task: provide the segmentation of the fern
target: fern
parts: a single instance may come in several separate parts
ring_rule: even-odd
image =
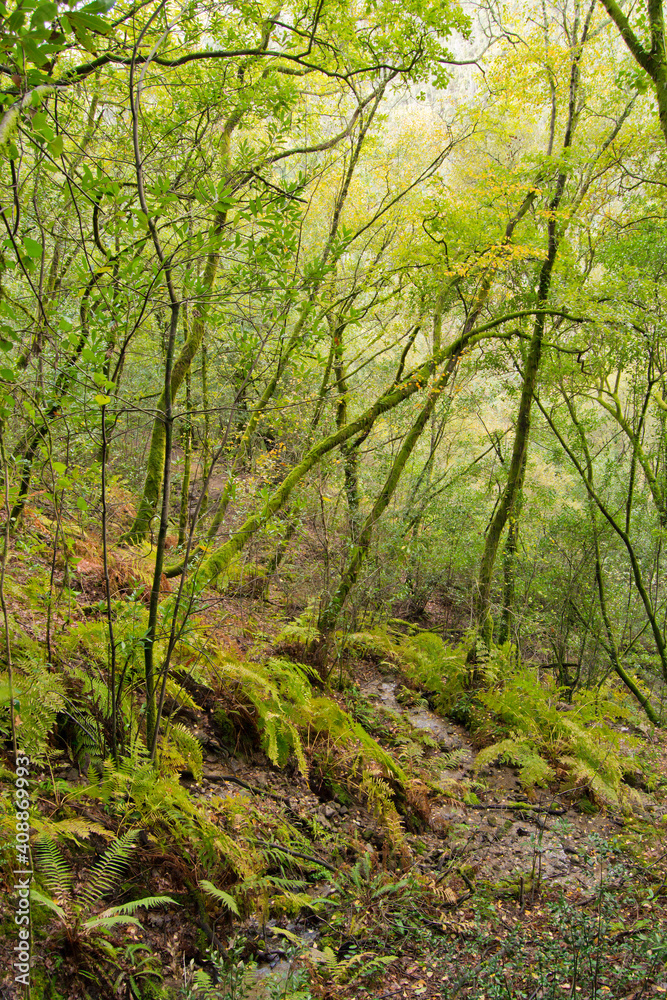
[[[54,755],[54,751],[47,744],[48,735],[54,726],[57,713],[65,707],[64,687],[61,678],[40,661],[23,660],[14,682],[15,694],[19,704],[19,716],[18,737],[22,750],[29,755],[34,764],[41,764]]]
[[[307,646],[318,641],[320,637],[319,630],[312,624],[303,620],[305,616],[301,616],[300,618],[293,622],[288,623],[281,631],[276,639],[276,643],[281,645],[294,644]]]
[[[224,906],[233,912],[236,916],[240,916],[239,910],[235,900],[231,895],[217,888],[214,884],[207,880],[200,880],[199,885],[206,893]]]
[[[80,896],[83,906],[90,909],[101,899],[118,885],[124,874],[134,846],[139,834],[139,830],[130,830],[112,844],[97,864],[93,867],[89,873],[87,882],[81,891]]]
[[[148,897],[111,907],[96,915],[92,911],[94,906],[117,885],[123,873],[138,833],[136,830],[128,832],[110,847],[97,865],[88,873],[82,890],[74,895],[72,874],[55,843],[48,837],[36,841],[35,850],[39,876],[44,885],[61,900],[62,905],[42,893],[35,886],[31,890],[31,897],[34,902],[46,908],[58,917],[61,927],[61,935],[66,938],[71,946],[84,939],[90,939],[122,926],[132,925],[141,927],[140,921],[133,915],[140,908],[150,909],[175,902],[169,896]]]
[[[112,832],[98,823],[79,817],[74,817],[59,821],[52,821],[42,817],[40,821],[35,821],[40,837],[57,839],[68,839],[78,843],[82,840],[88,840],[91,836],[96,835],[109,840],[113,838]]]
[[[155,909],[166,905],[170,905],[174,904],[174,900],[170,896],[162,896],[146,897],[113,907],[108,908],[103,912],[103,916],[129,915],[133,916],[139,909]]]
[[[438,766],[442,770],[453,770],[459,768],[461,764],[465,761],[469,754],[469,750],[464,747],[462,747],[440,755]]]
[[[394,639],[387,630],[379,629],[372,631],[360,631],[347,636],[344,643],[348,652],[367,659],[373,659],[397,664],[400,660],[400,650]]]
[[[530,787],[535,785],[544,786],[554,777],[554,770],[535,750],[527,740],[514,733],[510,737],[496,743],[480,751],[477,756],[474,767],[475,771],[498,759],[502,759],[519,767],[519,780],[524,787]]]
[[[59,849],[51,838],[46,837],[36,841],[34,847],[35,855],[39,865],[41,878],[47,889],[58,897],[68,897],[72,890],[72,874]]]
[[[390,788],[382,778],[371,774],[365,774],[362,781],[361,788],[366,795],[369,809],[379,820],[388,837],[393,848],[398,849],[403,848],[405,837],[401,821],[394,804]]]
[[[33,884],[30,889],[30,895],[31,901],[40,904],[55,914],[63,923],[67,923],[68,915],[65,909],[57,904],[54,900],[41,893]]]
[[[165,733],[160,753],[160,761],[170,770],[181,771],[185,765],[191,770],[196,780],[200,780],[203,772],[203,755],[201,745],[197,739],[181,722],[168,722],[165,727]],[[176,754],[170,753],[170,740],[176,749]]]
[[[440,637],[431,633],[421,633],[403,641],[400,650],[400,657],[407,675],[423,689],[434,693],[437,707],[444,712],[448,711],[463,694],[469,671],[466,661],[468,650],[466,645],[447,647]]]
[[[197,704],[192,696],[187,692],[183,686],[170,676],[166,680],[165,690],[168,696],[181,706],[189,708],[194,711],[202,711],[201,706]]]
[[[547,762],[557,760],[568,770],[574,783],[587,785],[602,802],[617,804],[620,798],[624,759],[628,757],[629,747],[622,748],[619,737],[608,725],[603,716],[608,712],[612,717],[624,711],[618,704],[581,698],[572,712],[561,712],[555,707],[559,689],[540,682],[535,671],[524,668],[516,668],[507,674],[502,687],[479,693],[479,699],[511,734],[508,738],[479,753],[475,766],[479,767],[503,755],[519,766],[521,784],[544,784],[553,778],[553,770]]]
[[[89,918],[82,923],[82,931],[88,933],[94,930],[97,930],[103,933],[109,932],[119,926],[123,926],[132,925],[141,927],[141,923],[137,918],[126,915],[108,915],[104,913],[97,916]]]

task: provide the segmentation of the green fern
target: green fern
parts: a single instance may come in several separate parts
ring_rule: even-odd
[[[536,671],[526,667],[516,667],[505,676],[502,686],[478,694],[479,700],[510,734],[507,739],[496,743],[479,754],[476,761],[476,768],[503,755],[521,768],[519,776],[522,784],[544,784],[553,778],[553,770],[548,762],[557,761],[570,772],[573,783],[587,785],[602,802],[617,804],[623,792],[621,786],[624,762],[630,753],[629,740],[623,747],[619,737],[605,721],[605,714],[613,717],[623,712],[623,707],[602,698],[596,701],[584,696],[578,700],[572,711],[562,712],[556,706],[559,692],[554,686],[540,680]]]
[[[440,770],[453,770],[459,768],[464,761],[468,758],[470,751],[464,747],[442,754],[438,761],[438,766]]]
[[[219,889],[212,883],[208,880],[200,880],[199,885],[205,892],[218,902],[233,912],[236,916],[240,916],[238,905],[231,895]]]
[[[474,767],[476,771],[496,760],[501,759],[519,767],[519,780],[524,787],[545,786],[554,778],[554,769],[536,751],[529,741],[515,733],[509,737],[494,744],[480,751],[476,758]]]
[[[148,909],[152,910],[164,906],[172,904],[174,902],[169,896],[159,895],[160,896],[146,897],[123,904],[108,908],[103,912],[102,916],[134,915],[139,909]]]
[[[166,680],[165,688],[166,694],[182,707],[186,707],[194,711],[202,711],[201,707],[183,686],[170,676]]]
[[[361,631],[349,634],[344,641],[345,649],[354,655],[364,658],[377,660],[397,664],[400,660],[400,649],[393,636],[387,629],[375,629],[371,631]]]
[[[22,660],[15,676],[14,687],[20,721],[18,728],[18,737],[22,751],[29,755],[34,764],[43,764],[46,760],[55,756],[54,751],[47,745],[48,736],[54,726],[57,713],[65,707],[65,696],[62,678],[42,662],[30,660]]]
[[[139,834],[139,830],[130,830],[112,844],[97,864],[90,870],[86,883],[80,893],[81,904],[89,910],[106,895],[114,890],[123,877]]]
[[[398,849],[403,847],[405,840],[405,836],[401,821],[394,804],[391,789],[387,783],[381,777],[366,773],[362,779],[361,788],[366,795],[369,809],[379,820],[393,848]]]
[[[180,772],[184,765],[191,770],[196,780],[200,780],[203,772],[203,754],[201,745],[195,736],[180,722],[167,722],[160,752],[160,761]],[[169,753],[171,742],[177,750],[175,757]]]
[[[37,841],[35,847],[38,875],[42,884],[58,898],[59,902],[45,895],[35,885],[31,890],[31,897],[34,902],[46,908],[59,919],[62,936],[68,939],[71,946],[120,927],[129,925],[142,926],[134,914],[140,908],[150,909],[175,903],[169,896],[148,897],[108,908],[96,915],[93,910],[100,900],[117,886],[121,879],[138,835],[138,830],[131,830],[113,843],[100,860],[87,874],[83,889],[74,894],[72,873],[52,839],[44,838]]]
[[[304,616],[299,617],[301,618],[287,624],[281,631],[276,639],[276,643],[281,645],[292,644],[307,646],[316,642],[320,639],[320,634],[318,629],[309,621],[304,621]]]
[[[49,891],[56,896],[66,898],[72,893],[72,874],[57,845],[51,838],[46,837],[36,841],[34,847],[35,857],[38,863],[42,882]]]

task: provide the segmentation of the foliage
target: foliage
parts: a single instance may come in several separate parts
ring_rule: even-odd
[[[55,756],[53,749],[48,743],[48,737],[53,728],[57,714],[66,706],[63,680],[49,665],[42,662],[26,659],[21,661],[20,668],[15,677],[14,686],[15,709],[19,717],[17,726],[21,747],[35,763],[42,763],[49,758]],[[9,705],[9,691],[5,688],[5,710]]]
[[[559,691],[527,664],[513,669],[496,688],[478,693],[479,700],[492,715],[481,726],[488,733],[490,724],[509,732],[509,736],[481,750],[474,765],[478,769],[500,757],[520,767],[519,777],[524,787],[548,784],[553,777],[556,763],[567,770],[572,787],[587,789],[602,803],[616,804],[630,793],[621,786],[624,767],[630,767],[632,741],[612,728],[607,719],[624,719],[628,710],[617,700],[598,698],[583,694],[578,696],[571,711],[563,711],[557,706]]]
[[[403,641],[399,652],[406,665],[407,676],[419,684],[432,698],[436,707],[445,714],[459,712],[468,698],[471,671],[467,656],[477,637],[472,634],[468,635],[463,642],[455,646],[448,646],[437,634],[422,632]],[[479,662],[477,670],[480,683],[485,686],[491,685],[504,673],[511,661],[511,652],[509,646],[493,647],[489,650],[483,649],[478,643],[477,658]]]
[[[313,670],[308,666],[272,656],[264,665],[218,656],[211,669],[218,683],[236,685],[252,705],[257,715],[257,724],[262,737],[262,745],[272,762],[280,766],[284,765],[290,752],[294,753],[301,772],[307,775],[308,767],[301,731],[327,734],[341,745],[358,746],[362,759],[374,761],[385,769],[388,774],[403,782],[404,773],[389,754],[331,698],[313,695]]]
[[[134,915],[138,909],[152,909],[175,903],[170,896],[155,896],[145,897],[98,911],[99,905],[104,897],[112,894],[118,887],[130,860],[139,831],[131,829],[112,843],[99,860],[86,874],[83,884],[75,889],[73,873],[53,840],[49,838],[38,839],[34,848],[40,882],[52,895],[48,896],[33,887],[31,891],[31,899],[57,917],[57,927],[50,939],[86,966],[92,960],[103,961],[106,953],[104,939],[124,927],[141,925]]]

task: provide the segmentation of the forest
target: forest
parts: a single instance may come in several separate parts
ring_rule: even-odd
[[[667,277],[667,52],[662,0],[89,0],[0,0],[0,884],[2,888],[0,996],[9,1000],[382,1000],[386,997],[487,1000],[649,1000],[667,993],[667,550],[667,346],[661,293]]]

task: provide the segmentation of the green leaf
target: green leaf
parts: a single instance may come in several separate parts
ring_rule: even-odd
[[[66,918],[65,911],[51,899],[32,886],[30,892],[31,900],[49,909],[60,917],[64,921]]]
[[[29,237],[23,237],[23,244],[26,251],[30,257],[36,260],[40,260],[43,253],[43,247],[41,243]]]
[[[202,889],[219,902],[232,911],[236,916],[241,916],[236,902],[231,895],[217,888],[214,884],[207,880],[200,880],[199,884]]]
[[[4,367],[0,369],[0,378],[4,381],[11,382],[15,382],[15,373],[13,369]]]
[[[116,0],[94,0],[83,7],[82,11],[92,14],[107,13],[115,6]]]
[[[103,912],[100,916],[105,917],[120,915],[133,915],[139,908],[154,909],[162,906],[171,905],[180,905],[169,896],[155,896],[153,897],[146,897],[123,904],[107,908]]]
[[[76,505],[80,511],[85,512],[88,510],[88,505],[86,500],[82,497],[78,497],[76,500]]]
[[[58,135],[49,144],[49,151],[53,157],[59,157],[62,153],[64,144],[63,141],[62,136]]]
[[[55,473],[59,475],[64,474],[68,466],[64,463],[56,461],[52,461],[52,465]]]
[[[83,924],[83,928],[88,931],[97,929],[103,932],[110,930],[117,926],[130,924],[141,927],[140,920],[130,916],[102,916],[88,919]]]
[[[94,401],[100,406],[108,405],[107,404],[112,401],[112,397],[99,393],[94,397]]]

